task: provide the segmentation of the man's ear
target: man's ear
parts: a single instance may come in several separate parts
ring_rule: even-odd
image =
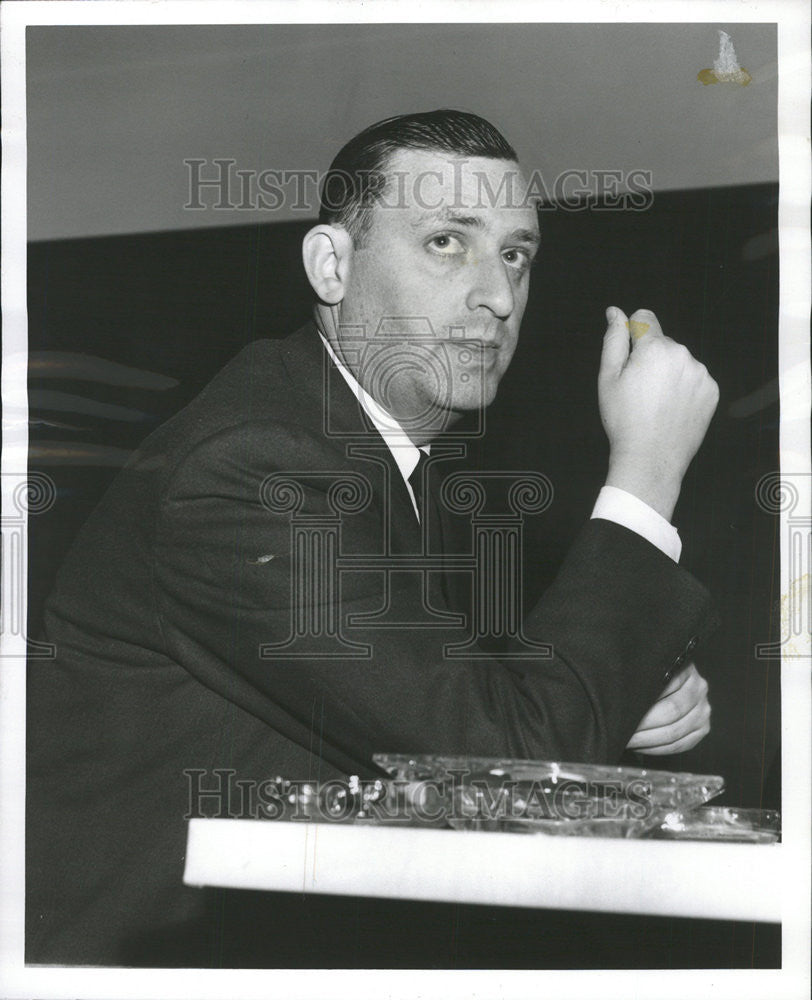
[[[345,229],[329,225],[318,225],[309,231],[304,238],[302,248],[304,265],[308,280],[320,300],[328,305],[335,305],[342,301],[345,295],[350,269],[353,247],[352,237]]]

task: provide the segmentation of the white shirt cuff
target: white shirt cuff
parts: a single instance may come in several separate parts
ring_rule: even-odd
[[[632,494],[613,486],[604,486],[599,493],[591,516],[615,522],[639,534],[676,562],[680,559],[682,545],[677,530],[650,506]]]

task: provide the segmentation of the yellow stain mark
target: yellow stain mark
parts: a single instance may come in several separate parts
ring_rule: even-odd
[[[639,340],[650,328],[650,324],[640,321],[630,320],[629,325],[631,335],[634,340]]]
[[[719,83],[733,83],[743,86],[747,86],[752,80],[751,75],[742,67],[733,72],[718,72],[712,69],[707,68],[702,70],[697,74],[697,78],[703,85],[707,85]]]
[[[809,590],[811,574],[807,573],[791,581],[788,592],[782,595],[780,604],[781,636],[786,638],[782,645],[782,651],[786,654],[792,656],[805,656],[809,654],[810,636],[804,629],[803,610],[810,600]],[[802,630],[796,629],[799,624]],[[810,627],[807,621],[806,628]]]

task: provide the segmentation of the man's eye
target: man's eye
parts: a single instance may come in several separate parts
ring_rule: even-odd
[[[430,239],[428,245],[435,252],[444,255],[452,255],[464,253],[465,249],[462,243],[457,237],[450,234],[438,234]]]
[[[511,248],[504,251],[502,256],[506,263],[515,268],[522,270],[527,269],[530,265],[531,259],[527,251],[515,248]]]

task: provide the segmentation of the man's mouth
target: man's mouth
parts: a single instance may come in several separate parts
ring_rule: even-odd
[[[473,340],[458,344],[458,350],[456,354],[457,365],[474,375],[478,372],[484,376],[498,368],[498,360],[500,356],[500,344]]]
[[[466,354],[489,356],[494,355],[498,352],[501,346],[500,342],[472,339],[457,344],[461,356]]]

